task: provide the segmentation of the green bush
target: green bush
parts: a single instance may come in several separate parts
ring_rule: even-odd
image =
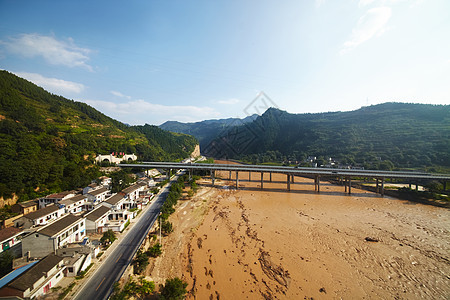
[[[105,232],[100,240],[102,244],[106,244],[104,243],[109,242],[113,243],[117,238],[115,233],[110,228],[109,230]]]
[[[160,256],[162,253],[161,244],[158,243],[156,244],[147,250],[147,255],[154,258]]]
[[[161,284],[161,293],[160,298],[164,300],[179,300],[184,299],[187,292],[186,287],[187,287],[187,283],[176,277],[176,278],[171,279],[167,279],[165,284],[163,287]]]

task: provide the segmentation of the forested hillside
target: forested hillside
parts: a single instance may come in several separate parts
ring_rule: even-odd
[[[219,135],[227,131],[231,127],[240,125],[245,124],[254,120],[259,116],[255,114],[242,119],[236,118],[221,119],[215,120],[207,120],[199,122],[189,123],[183,123],[175,121],[168,121],[158,126],[162,129],[178,133],[182,133],[186,134],[191,135],[198,139],[201,149],[205,148],[211,141]]]
[[[326,164],[330,156],[340,164],[364,167],[368,169],[423,169],[448,172],[450,168],[450,106],[395,103],[386,103],[362,108],[355,111],[312,114],[292,114],[272,108],[268,109],[263,115],[251,123],[233,128],[220,136],[208,147],[204,148],[207,155],[240,159],[255,163],[274,161],[282,162],[286,160],[304,162],[308,156],[315,156],[319,165]]]
[[[113,152],[136,153],[141,160],[173,160],[187,157],[194,149],[197,140],[190,136],[170,133],[153,126],[129,126],[108,117],[86,104],[66,99],[49,93],[35,85],[6,71],[0,71],[0,197],[8,198],[15,194],[24,200],[48,193],[82,186],[87,184],[98,175],[98,167],[92,164],[97,154],[105,154]]]

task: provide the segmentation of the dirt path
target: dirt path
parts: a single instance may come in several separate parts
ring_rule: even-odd
[[[291,192],[283,191],[285,176],[273,175],[273,183],[265,182],[263,187],[270,190],[256,191],[259,181],[245,182],[249,173],[241,175],[240,181],[244,188],[239,190],[220,188],[234,184],[225,180],[216,181],[219,188],[203,187],[200,193],[191,200],[180,203],[176,213],[171,217],[175,230],[164,244],[164,255],[156,261],[151,276],[157,283],[166,278],[176,276],[181,277],[189,283],[190,298],[195,299],[312,299],[356,298],[361,299],[387,298],[408,299],[448,299],[450,295],[450,210],[423,205],[376,195],[366,191],[354,189],[351,197],[343,193],[343,187],[322,183],[320,194],[314,193],[313,180],[297,178]],[[228,179],[228,173],[221,176]]]

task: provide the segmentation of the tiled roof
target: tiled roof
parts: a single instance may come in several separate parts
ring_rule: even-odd
[[[88,198],[84,195],[76,195],[76,196],[66,199],[59,201],[60,204],[69,205],[76,202],[81,201]]]
[[[63,257],[56,256],[52,253],[47,256],[34,265],[20,276],[8,284],[9,287],[22,291],[26,291],[28,289],[32,289],[33,284],[34,284],[48,272],[63,260]]]
[[[66,191],[58,193],[57,193],[46,196],[45,198],[50,199],[60,199],[70,194],[74,194],[76,192],[72,191]]]
[[[16,235],[22,231],[23,230],[15,227],[9,227],[0,230],[0,242],[2,242]]]
[[[128,187],[122,190],[122,193],[128,194],[133,192],[141,187],[140,185],[136,184],[133,185]]]
[[[124,199],[124,196],[120,194],[117,194],[107,199],[105,202],[110,204],[113,205],[117,204],[117,203],[123,199]]]
[[[69,215],[63,217],[37,231],[41,234],[43,234],[51,237],[66,229],[71,226],[78,221],[82,219],[81,217],[70,214],[67,214]]]
[[[104,187],[101,188],[96,190],[94,190],[89,192],[88,194],[95,196],[99,195],[100,194],[108,191],[108,189]]]
[[[110,208],[102,205],[85,215],[86,219],[90,220],[95,222],[96,221],[102,217],[110,211]]]
[[[59,206],[57,205],[52,204],[47,206],[46,207],[30,213],[29,213],[23,216],[27,218],[27,219],[34,220],[50,214],[56,212],[58,209],[59,211]]]
[[[25,202],[21,202],[15,203],[18,205],[24,208],[27,207],[29,207],[34,206],[38,204],[36,200],[30,200]]]

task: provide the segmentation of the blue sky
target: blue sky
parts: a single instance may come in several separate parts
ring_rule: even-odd
[[[105,114],[128,124],[160,124],[168,120],[188,122],[229,117],[243,117],[253,112],[261,112],[269,102],[254,99],[262,91],[271,99],[270,104],[293,113],[355,110],[363,106],[391,101],[438,104],[450,104],[450,0],[381,0],[223,1],[40,1],[0,0],[0,67],[36,83],[53,93],[90,104]]]

